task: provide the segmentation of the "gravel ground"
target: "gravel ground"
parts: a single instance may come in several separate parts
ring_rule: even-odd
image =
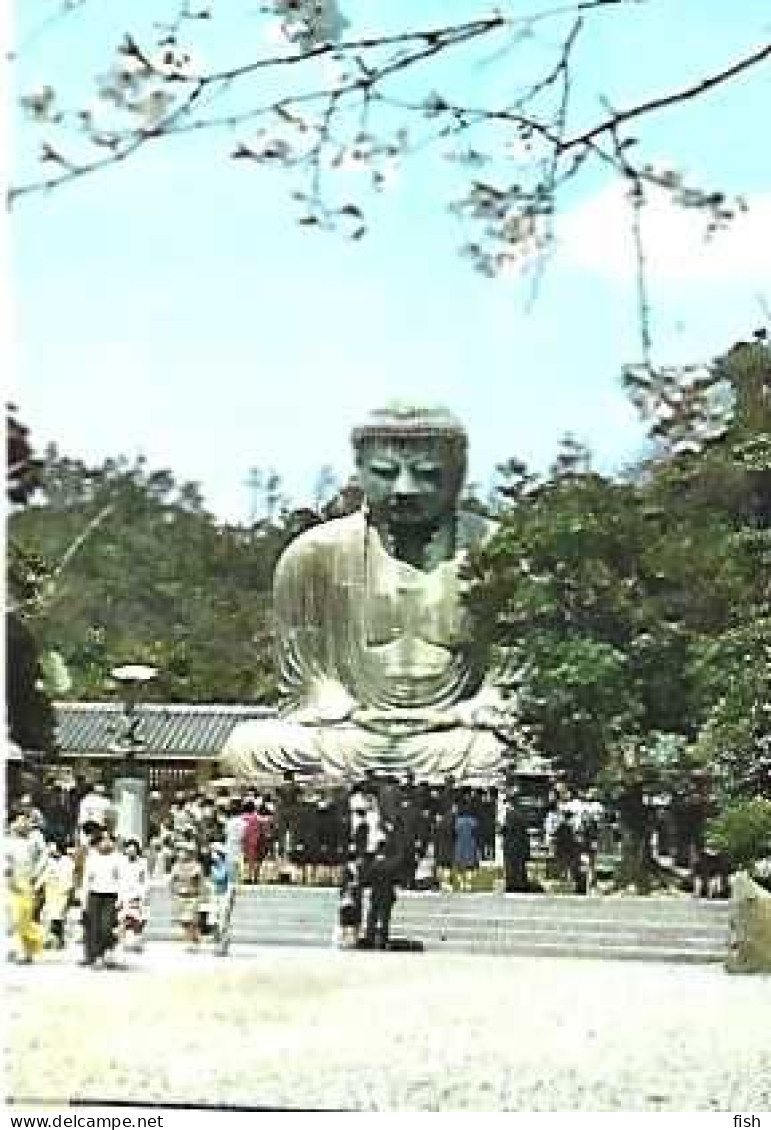
[[[450,954],[392,954],[243,947],[224,959],[159,943],[122,970],[85,969],[54,956],[35,967],[11,967],[5,983],[9,1022],[8,1089],[16,1102],[64,1103],[68,1098],[252,1105],[276,1108],[389,1111],[771,1111],[771,978],[728,976],[721,967]]]

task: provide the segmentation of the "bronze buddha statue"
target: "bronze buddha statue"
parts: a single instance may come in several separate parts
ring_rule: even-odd
[[[417,776],[493,779],[501,764],[502,744],[489,720],[500,718],[500,695],[487,676],[464,613],[460,570],[467,550],[491,534],[492,523],[477,514],[465,513],[458,506],[466,469],[467,436],[460,422],[447,411],[396,405],[373,413],[351,436],[364,500],[361,510],[307,530],[290,544],[278,562],[273,586],[277,660],[284,699],[280,718],[241,723],[233,732],[220,758],[225,772],[247,777],[257,771],[293,771],[350,777],[369,769],[393,773],[411,772]]]

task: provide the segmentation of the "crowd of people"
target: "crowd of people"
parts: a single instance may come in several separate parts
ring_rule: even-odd
[[[534,877],[531,860],[535,852],[561,889],[587,895],[597,887],[597,854],[612,854],[613,820],[596,798],[576,795],[555,781],[534,807],[533,797],[507,789],[471,787],[449,778],[438,784],[370,773],[356,783],[323,791],[288,774],[270,788],[228,787],[225,793],[216,783],[193,792],[149,793],[145,836],[121,835],[121,818],[104,783],[62,779],[35,794],[25,793],[10,801],[5,868],[17,961],[32,961],[46,947],[62,948],[75,936],[82,936],[84,965],[110,964],[118,951],[141,949],[146,927],[149,888],[152,882],[169,888],[175,922],[191,951],[209,942],[221,953],[228,952],[235,901],[239,886],[268,882],[339,886],[339,938],[342,945],[388,946],[391,914],[398,890],[462,892],[481,888],[475,876],[485,862],[502,865],[506,893],[540,891],[545,867]]]
[[[277,882],[340,883],[340,941],[382,946],[388,943],[390,916],[397,888],[430,889],[453,883],[462,889],[482,861],[494,858],[498,801],[496,789],[456,789],[451,779],[440,786],[372,774],[348,788],[323,793],[300,785],[289,772],[276,789],[218,798],[206,793],[191,797],[178,796],[153,824],[150,849],[155,877],[169,877],[177,917],[192,948],[200,943],[201,907],[213,882],[217,884],[216,915],[221,943],[225,944],[237,883],[252,884],[267,878]]]
[[[175,916],[192,947],[208,936],[226,953],[229,939],[229,921],[244,843],[242,818],[204,825],[202,818],[209,806],[208,798],[178,799],[166,807],[173,833],[169,857],[163,855],[164,836],[153,836],[147,845],[134,835],[120,835],[120,814],[102,782],[81,786],[47,789],[38,805],[28,793],[11,802],[5,846],[5,874],[13,936],[11,959],[29,964],[47,947],[61,949],[75,936],[82,938],[84,966],[114,965],[118,953],[142,950],[147,921],[149,888],[154,877],[167,881],[174,899]],[[223,831],[228,843],[216,843],[210,833]],[[158,810],[162,798],[153,796],[151,808]]]
[[[147,864],[138,839],[128,838],[118,843],[108,823],[89,821],[72,842],[46,841],[43,821],[38,810],[24,799],[11,817],[5,841],[5,878],[10,906],[13,937],[12,960],[30,964],[47,947],[64,949],[74,922],[78,922],[83,943],[83,965],[110,965],[118,947],[141,948],[145,925],[148,884]]]
[[[46,790],[38,803],[25,794],[12,804],[5,862],[18,961],[31,961],[47,946],[62,948],[75,927],[82,936],[84,965],[109,964],[117,951],[142,948],[150,882],[168,885],[175,919],[191,951],[209,941],[226,954],[238,885],[265,881],[340,884],[339,928],[341,945],[387,946],[396,889],[465,891],[474,888],[474,874],[500,850],[508,893],[537,889],[528,873],[533,837],[533,818],[510,793],[456,784],[450,777],[439,785],[371,773],[349,787],[321,793],[286,773],[278,786],[260,791],[247,788],[222,795],[215,787],[171,796],[150,795],[146,843],[117,835],[118,815],[104,783],[61,784]],[[577,892],[590,889],[602,814],[596,805],[556,792],[543,822],[543,833],[556,870]]]

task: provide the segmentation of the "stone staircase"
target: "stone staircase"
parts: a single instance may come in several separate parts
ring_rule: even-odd
[[[681,897],[467,894],[400,892],[392,919],[392,936],[421,940],[427,951],[461,952],[689,962],[723,962],[728,950],[730,903]],[[338,900],[336,889],[282,886],[240,887],[232,923],[232,943],[330,947],[335,944]],[[171,905],[167,888],[155,887],[150,894],[149,940],[175,938],[181,936],[171,917]]]

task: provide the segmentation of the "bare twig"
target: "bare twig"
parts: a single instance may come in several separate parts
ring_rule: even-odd
[[[635,276],[638,319],[642,365],[648,373],[653,373],[652,351],[651,313],[647,281],[647,268],[642,228],[641,215],[644,204],[644,193],[639,178],[634,178],[633,187],[629,194],[631,207],[631,228],[633,240],[635,260]]]
[[[579,14],[564,42],[560,58],[550,74],[533,88],[527,99],[535,97],[548,86],[556,82],[560,82],[560,99],[557,111],[554,130],[557,137],[561,140],[564,136],[567,126],[567,119],[571,87],[570,59],[583,27],[583,16]],[[546,265],[547,248],[553,244],[554,222],[553,208],[547,214],[544,220],[548,235],[547,246],[542,249],[536,259],[530,283],[530,289],[526,308],[531,309],[537,298],[542,283]],[[554,145],[543,182],[548,198],[553,201],[556,194],[560,157],[559,147]]]
[[[44,35],[75,11],[83,7],[87,0],[63,0],[46,16],[41,19],[31,30],[27,32],[14,50],[7,52],[6,57],[7,61],[12,62],[18,59],[20,55],[33,45]]]

